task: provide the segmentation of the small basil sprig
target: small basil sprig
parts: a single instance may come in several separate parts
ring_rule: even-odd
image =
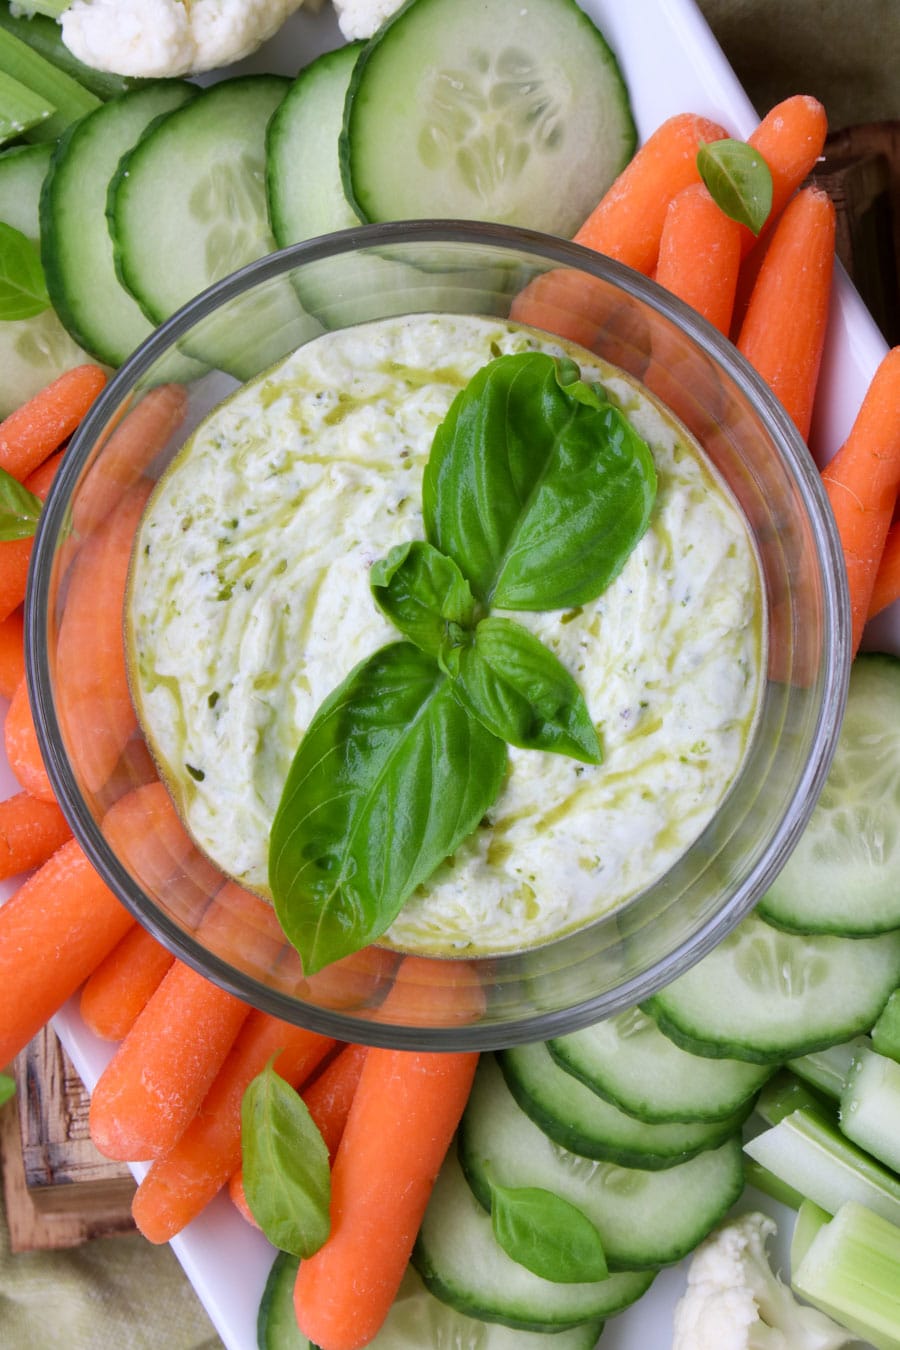
[[[648,446],[597,386],[584,383],[574,362],[532,352],[498,358],[484,367],[456,398],[435,436],[422,487],[427,539],[399,545],[371,569],[374,601],[408,640],[388,645],[357,666],[316,712],[290,767],[269,838],[269,883],[278,919],[309,974],[381,937],[411,895],[477,826],[500,793],[508,762],[507,744],[600,762],[601,749],[583,694],[555,654],[520,624],[488,612],[492,605],[537,610],[581,605],[599,595],[618,572],[648,526],[656,492],[656,473]]]
[[[15,1080],[10,1076],[0,1072],[0,1107],[15,1094]]]
[[[768,165],[762,155],[746,142],[726,138],[715,142],[703,144],[697,154],[697,167],[703,181],[718,206],[726,215],[749,228],[757,236],[771,213],[773,190],[772,176]]]
[[[499,1246],[516,1262],[542,1278],[556,1282],[573,1283],[598,1281],[607,1277],[608,1269],[601,1237],[595,1225],[580,1209],[562,1197],[546,1189],[535,1187],[511,1188],[490,1181],[490,1209],[493,1234]]]
[[[51,306],[39,253],[35,244],[20,231],[0,220],[0,320],[21,320],[40,314]]]
[[[268,1239],[277,1247],[300,1257],[310,1257],[327,1239],[330,1229],[330,1171],[328,1150],[302,1098],[269,1064],[249,1084],[242,1099],[241,1138],[244,1188],[248,1206]]]
[[[0,541],[8,541],[31,538],[35,533],[42,508],[42,501],[5,470],[0,467]]]

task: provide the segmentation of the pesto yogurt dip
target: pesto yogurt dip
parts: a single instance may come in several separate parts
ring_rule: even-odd
[[[435,314],[384,320],[321,336],[234,394],[196,430],[154,491],[135,544],[125,622],[132,689],[144,733],[190,834],[227,875],[266,896],[269,830],[294,753],[317,708],[356,664],[399,635],[372,600],[368,571],[396,544],[423,537],[421,480],[434,432],[457,392],[494,356],[533,349],[576,358],[587,380],[597,380],[652,448],[659,490],[651,524],[616,579],[597,599],[572,611],[514,615],[550,648],[579,683],[603,747],[603,763],[591,766],[558,754],[510,748],[506,786],[480,826],[409,900],[383,940],[402,949],[441,954],[500,954],[540,944],[612,911],[660,877],[703,831],[737,775],[751,734],[763,680],[763,607],[757,559],[741,512],[693,442],[637,383],[585,352],[504,320]]]

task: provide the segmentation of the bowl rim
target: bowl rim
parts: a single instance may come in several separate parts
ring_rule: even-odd
[[[579,1029],[647,998],[705,955],[746,915],[786,861],[809,818],[828,773],[844,711],[851,663],[849,598],[843,555],[834,519],[813,457],[780,401],[733,344],[689,306],[641,273],[576,243],[526,228],[465,220],[434,220],[365,224],[295,244],[255,260],[202,291],[155,330],[111,377],[72,438],[40,516],[29,572],[25,617],[27,682],[39,744],[54,793],[88,859],[134,917],[181,960],[251,1005],[325,1035],[394,1048],[482,1050],[542,1039]],[[763,855],[718,911],[699,925],[661,961],[608,991],[565,1008],[535,1011],[508,1020],[476,1022],[463,1026],[416,1026],[383,1022],[307,1002],[263,985],[205,948],[158,909],[114,856],[84,800],[66,756],[53,702],[47,631],[52,568],[57,540],[66,526],[69,495],[110,415],[162,355],[199,320],[248,289],[306,263],[374,247],[430,243],[475,245],[540,258],[542,262],[590,273],[651,308],[685,333],[751,401],[778,443],[785,466],[802,499],[816,539],[824,625],[822,693],[811,740],[812,752],[800,774],[791,803]],[[504,962],[507,954],[491,957],[429,959]],[[615,910],[587,927],[612,919]]]

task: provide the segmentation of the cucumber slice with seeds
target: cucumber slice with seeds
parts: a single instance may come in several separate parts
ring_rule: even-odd
[[[783,933],[752,913],[723,941],[691,969],[649,999],[644,1007],[676,1043],[695,1053],[744,1059],[758,1063],[780,1063],[852,1038],[870,1029],[900,978],[900,931],[869,938],[794,935]]]
[[[346,195],[361,217],[374,221],[438,217],[481,219],[519,225],[571,237],[633,153],[636,137],[626,86],[611,50],[591,19],[571,0],[545,0],[533,7],[514,0],[469,3],[465,0],[410,0],[375,35],[361,53],[351,81],[340,148]]]
[[[654,1171],[622,1167],[585,1158],[558,1146],[517,1105],[493,1056],[483,1054],[460,1128],[458,1144],[461,1166],[478,1200],[488,1210],[490,1206],[490,1181],[513,1187],[536,1187],[548,1190],[575,1204],[597,1227],[610,1270],[648,1269],[678,1261],[701,1241],[740,1195],[744,1184],[741,1143],[738,1133],[721,1145],[677,1166]]]

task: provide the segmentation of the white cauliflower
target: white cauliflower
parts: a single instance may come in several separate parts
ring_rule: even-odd
[[[404,0],[333,0],[341,32],[348,41],[370,38],[380,26],[400,8]]]
[[[94,68],[128,76],[171,77],[203,72],[242,59],[273,35],[304,0],[75,0],[60,18],[64,43],[79,60]]]
[[[856,1337],[820,1312],[797,1302],[789,1288],[772,1272],[766,1252],[766,1240],[778,1230],[773,1220],[762,1213],[749,1213],[718,1229],[697,1248],[689,1270],[687,1291],[675,1308],[673,1350],[837,1350],[856,1343]]]

